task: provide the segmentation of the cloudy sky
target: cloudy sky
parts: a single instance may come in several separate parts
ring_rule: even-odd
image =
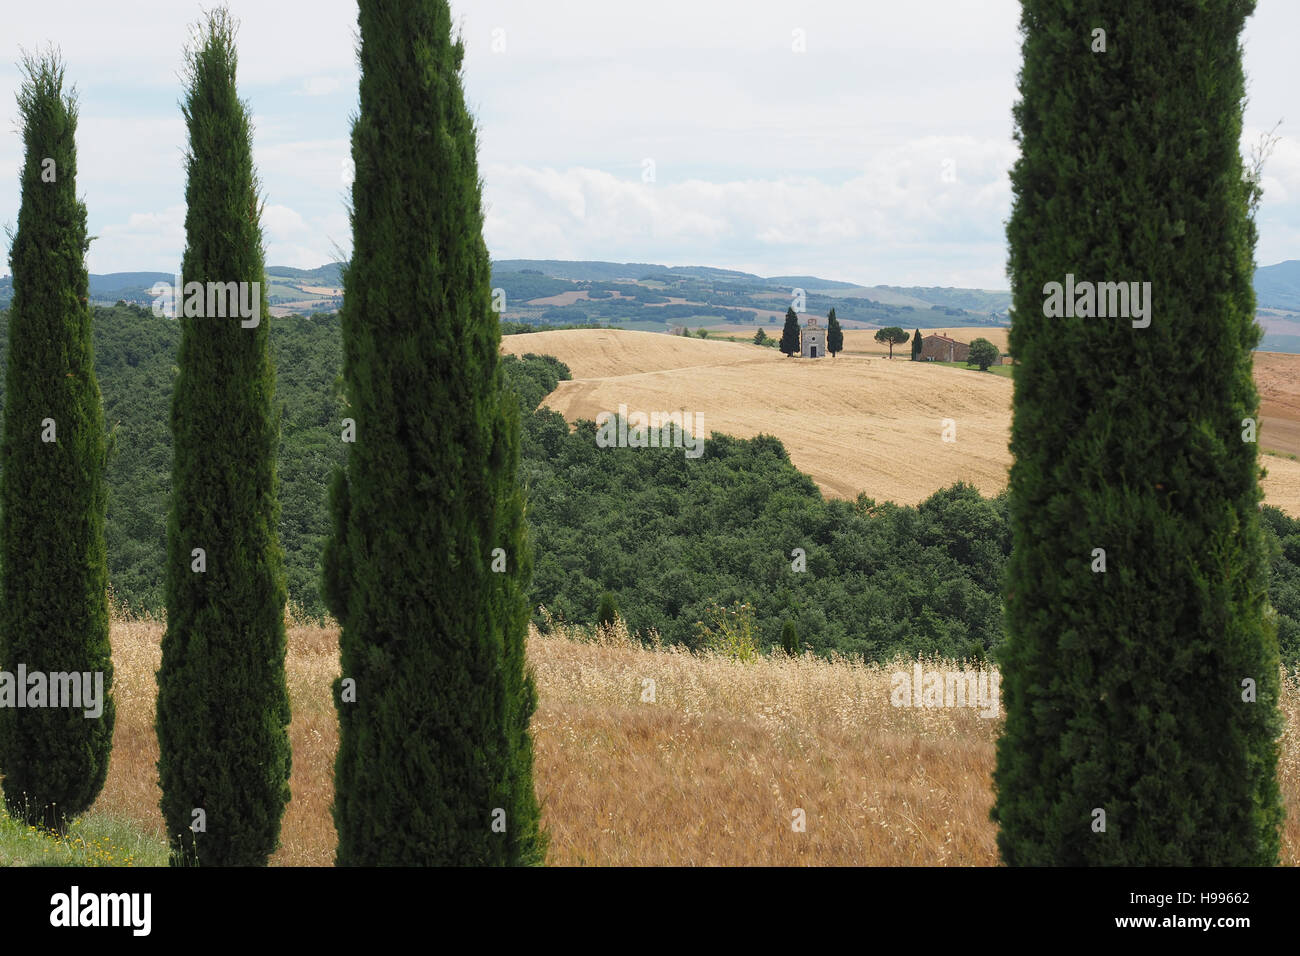
[[[1019,63],[1018,0],[659,0],[652,4],[581,0],[456,0],[452,7],[466,41],[465,88],[480,127],[480,171],[485,183],[486,239],[493,258],[594,259],[735,268],[766,275],[810,274],[864,283],[1006,288],[1004,225],[1011,204],[1007,170],[1015,159],[1011,112]],[[21,147],[15,100],[20,52],[58,43],[80,95],[79,183],[90,213],[89,271],[175,271],[184,247],[184,124],[179,110],[181,49],[201,6],[173,0],[61,0],[6,6],[0,103],[0,226],[16,224]],[[230,0],[239,28],[240,89],[256,117],[255,158],[265,191],[268,264],[311,268],[351,249],[344,178],[357,85],[355,3],[346,0]],[[1262,0],[1245,33],[1249,92],[1243,152],[1281,119],[1280,139],[1265,170],[1257,259],[1261,265],[1300,257],[1300,111],[1297,107],[1294,38],[1300,35],[1300,2]]]

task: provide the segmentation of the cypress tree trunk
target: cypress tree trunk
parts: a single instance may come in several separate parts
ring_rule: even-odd
[[[185,291],[181,341],[172,410],[174,455],[167,566],[167,631],[163,640],[157,711],[163,809],[175,864],[263,865],[278,845],[281,819],[289,794],[290,749],[287,731],[290,715],[284,668],[286,645],[283,615],[286,595],[278,538],[277,472],[278,420],[273,413],[274,372],[269,352],[263,249],[248,109],[236,96],[234,26],[224,9],[209,15],[187,56],[189,89],[184,111],[189,130],[186,245],[182,268]],[[236,316],[229,299],[206,296],[209,283],[238,283],[257,322],[242,308]]]
[[[504,389],[498,366],[499,326],[490,304],[490,263],[484,239],[474,126],[465,106],[459,74],[464,46],[453,39],[447,0],[361,0],[360,7],[360,112],[353,129],[353,255],[344,275],[343,335],[346,388],[356,431],[345,472],[336,473],[330,496],[336,524],[324,558],[325,594],[341,626],[342,677],[336,688],[340,733],[334,812],[340,865],[508,864],[541,862],[544,850],[533,783],[530,721],[536,694],[524,660],[531,564],[516,473],[519,437],[517,401]]]
[[[1267,601],[1256,444],[1243,440],[1243,419],[1258,417],[1250,353],[1260,334],[1254,322],[1252,186],[1244,181],[1239,148],[1244,90],[1239,38],[1251,0],[1174,4],[1154,0],[1024,0],[1022,98],[1015,109],[1022,154],[1013,172],[1014,208],[1008,229],[1014,310],[1010,352],[1021,362],[1015,378],[1010,497],[1014,545],[1007,572],[1008,641],[1001,656],[1006,722],[994,774],[1002,859],[1013,865],[1236,865],[1277,863],[1281,811],[1276,779],[1279,675],[1277,644]],[[1133,306],[1119,317],[1049,317],[1056,283],[1151,282],[1148,316]],[[1096,28],[1106,29],[1105,52],[1097,50]],[[1076,286],[1075,315],[1088,306]]]
[[[64,67],[54,54],[22,62],[26,77],[18,96],[25,148],[19,218],[10,256],[14,294],[11,306],[0,500],[0,540],[3,589],[0,598],[0,667],[15,683],[0,690],[0,767],[8,812],[32,824],[62,829],[66,820],[87,810],[101,790],[108,768],[114,722],[104,534],[106,449],[100,393],[94,371],[85,251],[88,247],[85,205],[76,199],[76,96],[63,93]],[[74,674],[82,690],[100,694],[96,706],[69,706],[64,682],[57,702],[48,683],[43,706],[33,706],[32,683],[17,686],[20,665],[31,675]],[[18,709],[16,695],[25,695],[26,708]]]

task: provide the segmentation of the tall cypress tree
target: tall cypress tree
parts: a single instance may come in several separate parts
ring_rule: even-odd
[[[107,774],[114,722],[104,529],[106,494],[103,476],[106,452],[100,392],[94,372],[87,274],[87,209],[76,197],[76,95],[63,92],[64,68],[56,54],[23,59],[25,79],[18,95],[25,149],[19,218],[9,257],[13,277],[0,486],[0,669],[14,676],[15,685],[0,686],[0,769],[8,812],[33,824],[62,829],[66,820],[90,808]],[[72,707],[52,697],[53,683],[46,684],[44,706],[33,706],[39,685],[16,686],[19,666],[31,675],[79,674],[79,690],[102,695],[95,706]]]
[[[800,331],[798,317],[793,308],[789,307],[786,314],[779,349],[788,357],[800,351],[801,346],[800,339]]]
[[[276,464],[279,424],[273,410],[274,372],[268,348],[269,329],[258,186],[252,160],[249,110],[236,94],[235,25],[224,9],[209,14],[186,55],[189,89],[183,110],[188,126],[186,247],[182,267],[185,297],[177,310],[182,332],[172,409],[174,452],[166,582],[168,619],[162,649],[157,711],[162,802],[174,863],[197,862],[202,865],[262,865],[278,845],[281,819],[289,796],[290,747],[287,732],[290,715],[285,672],[285,587],[277,528],[279,514]],[[239,283],[240,308],[209,292],[218,283]]]
[[[828,313],[827,350],[834,356],[843,349],[843,333],[837,318],[835,308],[832,307]]]
[[[1276,637],[1270,621],[1259,517],[1257,448],[1243,433],[1243,420],[1258,417],[1250,354],[1261,333],[1254,323],[1252,185],[1244,180],[1239,147],[1244,89],[1240,36],[1252,0],[1173,4],[1157,0],[1023,0],[1023,65],[1015,114],[1022,154],[1013,171],[1014,208],[1008,227],[1014,311],[1010,350],[1021,362],[1015,378],[1010,491],[1013,546],[1007,573],[1008,639],[1001,656],[1006,723],[997,751],[995,820],[1002,859],[1013,865],[1232,865],[1276,863],[1282,814],[1276,778],[1279,676]],[[1058,288],[1085,282],[1151,282],[1147,316],[1130,301],[1127,317],[1088,317],[1087,291],[1077,285],[1071,317],[1049,317]]]
[[[465,106],[460,71],[463,55],[446,0],[360,0],[360,112],[353,126],[352,257],[344,272],[344,376],[354,437],[345,471],[337,472],[330,492],[336,527],[324,553],[324,595],[341,625],[341,673],[335,696],[341,722],[334,809],[340,865],[540,863],[545,849],[533,783],[530,720],[537,698],[524,658],[531,559],[516,471],[519,451],[518,403],[506,390],[498,367],[499,323],[491,310],[490,263],[485,243],[474,124]]]
[[[919,361],[923,348],[923,341],[918,327],[914,332],[912,340],[912,348],[911,357],[913,361]]]

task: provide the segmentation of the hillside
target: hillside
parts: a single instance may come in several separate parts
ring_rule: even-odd
[[[745,438],[767,433],[783,441],[795,466],[811,475],[825,494],[850,499],[863,492],[876,499],[916,504],[943,487],[964,480],[989,496],[1004,489],[1011,458],[1008,448],[1012,381],[972,370],[909,362],[907,344],[896,350],[893,362],[877,357],[884,349],[867,332],[846,332],[846,353],[833,360],[788,359],[775,350],[742,344],[612,330],[566,330],[505,337],[502,348],[507,354],[552,354],[571,368],[575,380],[561,383],[545,402],[571,422],[626,405],[629,410],[683,410],[702,414],[706,429]],[[1300,453],[1300,356],[1264,355],[1257,367],[1263,406],[1260,440],[1263,448]],[[1265,500],[1292,515],[1300,515],[1300,462],[1271,455],[1266,457]],[[981,334],[1003,344],[989,329],[947,329],[963,342]],[[956,442],[941,441],[943,419],[952,419],[957,425]]]
[[[341,303],[341,283],[338,264],[329,264],[313,270],[305,270],[286,267],[267,267],[267,292],[272,315],[303,314],[337,309]],[[106,274],[90,274],[88,278],[89,299],[92,304],[109,306],[121,301],[127,304],[150,308],[156,299],[151,289],[160,282],[169,285],[175,282],[175,274],[160,272],[123,272]],[[12,301],[12,277],[0,277],[0,310],[7,309]]]
[[[505,336],[502,340],[502,353],[517,355],[532,353],[555,356],[565,363],[575,378],[584,379],[621,376],[714,366],[751,363],[763,356],[747,345],[641,331],[602,329],[575,329],[571,330],[541,331],[520,336]]]
[[[733,334],[762,327],[770,333],[778,329],[795,288],[805,291],[804,311],[823,316],[834,306],[845,330],[897,325],[908,330],[979,326],[994,331],[1007,325],[1011,294],[1007,291],[938,287],[871,286],[807,275],[761,276],[736,270],[646,263],[515,259],[492,262],[492,285],[504,298],[501,318],[508,322],[542,326],[603,325],[635,330],[667,331],[676,326],[713,329]],[[1255,276],[1260,321],[1267,333],[1261,349],[1300,353],[1300,259],[1259,268]],[[268,266],[268,296],[272,315],[308,314],[337,309],[341,303],[341,263],[329,263],[314,269]],[[174,281],[170,272],[126,272],[89,276],[90,301],[107,306],[120,301],[149,307],[153,283]],[[0,276],[0,309],[6,308],[12,297],[11,279]]]
[[[1004,500],[983,498],[1004,486],[1010,381],[990,374],[852,354],[816,362],[784,359],[772,348],[655,334],[590,329],[506,336],[504,352],[564,354],[576,375],[552,361],[507,362],[507,376],[525,407],[521,465],[537,552],[531,602],[560,610],[567,620],[591,621],[601,591],[613,591],[630,621],[689,645],[709,600],[745,600],[764,611],[760,634],[767,645],[777,640],[782,617],[793,617],[812,646],[877,657],[904,649],[950,653],[996,646],[1001,636],[1000,577],[1008,542]],[[138,609],[161,609],[171,449],[169,416],[177,325],[137,306],[93,310],[96,369],[116,450],[109,460],[106,533],[110,575],[116,598]],[[331,469],[343,459],[340,331],[337,315],[273,320],[270,339],[277,368],[277,405],[284,407],[280,460],[281,535],[290,601],[309,614],[320,614],[320,548],[330,524],[324,501]],[[572,420],[607,410],[699,412],[701,432],[742,435],[711,441],[703,459],[687,460],[682,449],[598,449],[591,431],[573,432],[557,411],[531,412],[547,397]],[[1288,356],[1260,356],[1259,379],[1265,405],[1263,447],[1295,448],[1300,376]],[[1286,642],[1300,652],[1300,533],[1277,515],[1274,593]],[[1300,498],[1300,462],[1269,456],[1268,500],[1290,510]],[[809,552],[809,576],[790,575],[789,551],[811,541],[823,547]],[[954,418],[957,442],[941,442],[940,422]],[[0,369],[8,339],[0,312]],[[887,500],[920,505],[916,508],[881,505]]]
[[[1273,265],[1257,269],[1254,282],[1258,307],[1263,308],[1274,308],[1294,312],[1300,312],[1300,260],[1289,260]]]

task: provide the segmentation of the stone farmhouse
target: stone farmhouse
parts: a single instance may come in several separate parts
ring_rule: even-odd
[[[935,333],[923,337],[922,341],[921,360],[926,361],[961,362],[968,361],[970,346],[944,335]]]

